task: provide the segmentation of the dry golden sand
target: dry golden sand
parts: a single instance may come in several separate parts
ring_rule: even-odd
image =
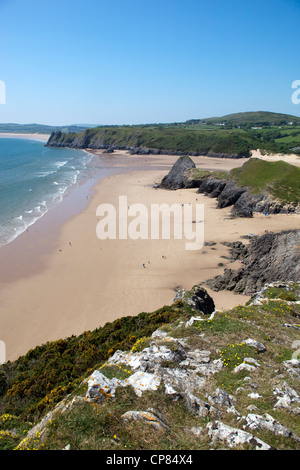
[[[11,244],[0,249],[0,297],[0,320],[1,328],[0,339],[6,343],[7,359],[13,360],[30,349],[49,340],[54,340],[93,329],[122,316],[138,314],[143,311],[150,312],[162,306],[171,304],[178,286],[188,289],[194,285],[223,272],[226,266],[239,267],[239,263],[230,264],[223,256],[228,255],[228,250],[221,242],[238,240],[249,233],[262,234],[266,229],[276,231],[299,227],[299,216],[291,215],[264,216],[259,214],[252,219],[229,219],[230,208],[216,210],[216,201],[196,193],[195,189],[172,191],[153,188],[153,184],[158,183],[170,169],[178,157],[162,156],[130,156],[123,152],[109,156],[103,155],[101,151],[95,151],[101,163],[123,172],[113,174],[97,181],[92,194],[85,185],[79,190],[77,204],[88,203],[86,207],[61,225],[63,218],[56,217],[60,209],[55,208]],[[96,211],[99,204],[110,203],[118,208],[119,196],[127,196],[128,204],[143,203],[150,209],[150,203],[203,203],[205,208],[205,241],[213,241],[217,244],[212,247],[206,246],[198,251],[185,251],[185,240],[99,240],[96,235],[97,216]],[[244,160],[233,160],[196,157],[192,158],[198,167],[212,169],[227,169],[244,164]],[[218,309],[226,308],[246,302],[248,297],[227,292],[214,293],[210,292]],[[224,267],[218,266],[221,261]],[[72,200],[76,204],[76,197]]]

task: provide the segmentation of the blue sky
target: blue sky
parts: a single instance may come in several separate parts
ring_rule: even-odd
[[[78,123],[95,124],[131,124],[161,122],[178,122],[194,118],[203,118],[237,112],[263,110],[300,115],[300,106],[292,103],[292,82],[300,79],[300,0],[153,0],[149,1],[125,0],[0,0],[0,79],[6,83],[6,104],[0,104],[0,122],[36,123],[59,125]]]

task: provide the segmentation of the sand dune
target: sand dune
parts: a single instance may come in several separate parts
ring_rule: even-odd
[[[262,159],[271,162],[282,160],[286,162],[296,166],[300,166],[300,156],[295,154],[273,154],[263,155],[260,150],[252,150],[252,157]]]

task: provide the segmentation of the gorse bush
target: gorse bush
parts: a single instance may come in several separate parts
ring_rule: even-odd
[[[68,338],[46,343],[31,350],[24,356],[13,362],[7,362],[0,367],[0,412],[5,410],[28,419],[37,418],[74,389],[91,370],[99,366],[117,350],[129,350],[140,338],[148,337],[159,327],[183,315],[183,309],[174,304],[173,306],[166,306],[152,313],[141,313],[135,317],[128,316],[116,320],[92,331],[87,331],[79,336],[72,336]]]

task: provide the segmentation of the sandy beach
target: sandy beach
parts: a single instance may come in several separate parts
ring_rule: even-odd
[[[33,134],[23,133],[0,133],[0,137],[13,138],[21,138],[28,139],[33,140],[31,139],[45,141],[47,142],[50,136],[50,134],[41,134],[37,133]]]
[[[150,312],[162,306],[172,304],[177,287],[188,289],[194,285],[223,272],[226,267],[237,268],[240,263],[231,263],[223,257],[228,255],[228,249],[221,242],[239,240],[242,235],[261,234],[266,230],[279,231],[283,229],[299,228],[299,215],[274,215],[267,217],[259,213],[252,219],[230,219],[230,208],[216,210],[216,201],[197,193],[195,189],[170,191],[154,188],[177,160],[178,156],[136,156],[122,152],[106,155],[101,151],[93,151],[99,158],[102,168],[107,169],[106,177],[100,178],[101,173],[68,196],[60,205],[52,210],[12,243],[0,249],[0,320],[1,328],[0,339],[5,342],[7,360],[14,360],[32,348],[45,342],[74,335],[96,328],[125,315],[134,315],[144,311]],[[205,241],[215,241],[215,246],[204,246],[201,250],[189,251],[185,249],[185,240],[152,240],[130,239],[100,240],[96,235],[96,229],[99,218],[95,215],[99,204],[107,203],[118,207],[120,196],[127,196],[128,204],[141,203],[150,209],[152,203],[204,204],[204,229]],[[196,166],[205,169],[227,170],[243,164],[245,160],[220,159],[203,157],[193,157]],[[224,309],[247,302],[248,297],[227,292],[210,292],[218,309]],[[222,262],[224,266],[217,266]]]

